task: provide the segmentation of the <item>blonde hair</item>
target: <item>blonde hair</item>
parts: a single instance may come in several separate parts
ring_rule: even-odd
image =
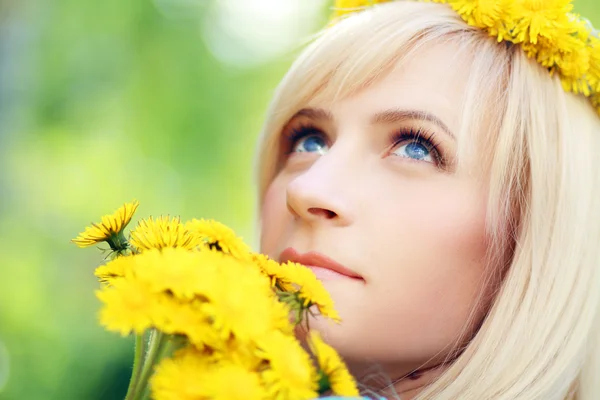
[[[467,100],[462,109],[462,128],[459,154],[477,150],[489,156],[489,211],[487,225],[491,240],[490,253],[495,273],[502,275],[502,283],[478,332],[443,375],[419,394],[416,399],[456,400],[513,399],[535,400],[600,399],[600,350],[598,346],[598,309],[600,299],[600,119],[587,100],[562,91],[559,80],[526,56],[519,47],[496,42],[484,33],[467,25],[446,5],[397,1],[377,6],[350,17],[325,30],[297,59],[279,86],[272,103],[259,144],[259,197],[261,204],[266,189],[277,173],[281,129],[294,113],[316,98],[334,101],[359,91],[378,79],[427,43],[454,42],[470,55],[469,80],[466,88]],[[484,125],[492,128],[481,136]]]

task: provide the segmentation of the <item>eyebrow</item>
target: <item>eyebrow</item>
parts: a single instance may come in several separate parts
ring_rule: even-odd
[[[391,109],[373,115],[371,119],[371,124],[386,124],[411,120],[427,121],[436,125],[456,141],[455,136],[445,123],[441,119],[434,115],[425,111],[417,110]],[[304,108],[297,112],[292,119],[299,116],[302,116],[316,120],[322,120],[331,121],[334,119],[332,114],[324,109],[316,108]]]

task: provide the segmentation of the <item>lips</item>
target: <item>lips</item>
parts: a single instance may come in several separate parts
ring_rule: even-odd
[[[360,280],[364,280],[364,278],[359,274],[349,269],[330,258],[320,253],[313,251],[302,253],[297,252],[294,248],[287,248],[280,254],[280,262],[284,263],[290,261],[304,265],[311,269],[319,278],[330,279],[336,277],[345,277]]]

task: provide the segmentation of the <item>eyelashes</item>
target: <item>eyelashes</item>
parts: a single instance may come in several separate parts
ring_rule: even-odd
[[[288,154],[293,152],[294,145],[300,140],[310,135],[321,135],[326,142],[328,137],[319,129],[313,125],[309,124],[303,124],[292,128],[284,135],[285,139],[286,153]]]
[[[428,150],[435,162],[435,164],[441,167],[446,165],[446,161],[441,150],[441,144],[437,141],[435,132],[430,131],[423,128],[416,129],[411,127],[407,127],[395,131],[391,136],[391,141],[393,144],[391,147],[392,150],[403,144],[417,144],[422,146]]]
[[[447,162],[442,150],[442,146],[436,138],[435,132],[422,128],[404,127],[394,131],[390,134],[388,139],[389,143],[387,153],[391,154],[402,145],[407,145],[414,144],[419,145],[426,149],[434,160],[428,164],[433,164],[437,167],[442,168],[446,166]],[[283,136],[283,145],[285,156],[287,157],[296,152],[295,148],[299,141],[310,136],[320,136],[324,142],[331,145],[331,141],[325,132],[311,123],[301,123],[285,130]],[[413,161],[422,161],[420,160],[409,158]]]

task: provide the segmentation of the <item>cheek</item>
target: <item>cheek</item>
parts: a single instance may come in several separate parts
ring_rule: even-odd
[[[265,194],[261,208],[261,226],[260,249],[261,252],[268,255],[272,258],[277,258],[279,254],[282,238],[284,238],[288,221],[291,217],[286,205],[286,197],[285,186],[276,179],[269,186]]]
[[[392,324],[403,331],[409,326],[416,335],[414,339],[422,343],[428,338],[432,347],[449,341],[461,331],[474,305],[484,280],[486,247],[485,224],[485,196],[473,187],[451,187],[438,191],[433,189],[394,197],[399,200],[392,204],[382,204],[381,208],[372,219],[378,219],[381,229],[379,243],[370,244],[378,249],[379,259],[373,272],[373,289],[379,304],[397,304]]]
[[[444,273],[466,272],[462,265],[480,262],[486,251],[486,240],[485,227],[487,196],[484,188],[469,180],[448,179],[440,182],[426,182],[422,183],[406,182],[396,185],[381,185],[370,194],[366,190],[361,203],[372,205],[362,209],[363,216],[361,223],[365,231],[378,233],[374,235],[365,235],[366,245],[370,258],[374,257],[380,259],[372,273],[386,275],[415,273],[414,278],[430,279]]]
[[[484,192],[473,184],[463,186],[454,182],[448,185],[414,186],[409,193],[405,184],[402,190],[388,187],[384,190],[374,189],[362,203],[372,205],[362,209],[359,231],[375,233],[360,236],[360,252],[353,255],[360,257],[368,283],[362,290],[352,292],[341,287],[329,286],[344,320],[345,332],[334,330],[339,343],[346,343],[342,352],[351,357],[373,357],[384,362],[410,361],[420,363],[445,353],[461,334],[468,334],[467,323],[474,309],[473,318],[478,321],[484,313],[484,307],[475,307],[485,274],[486,239],[485,234],[486,197]],[[371,344],[368,350],[359,344],[366,340]]]
[[[382,205],[381,209],[388,212],[379,212],[372,218],[378,220],[382,229],[381,245],[385,247],[379,254],[387,254],[390,258],[382,267],[381,274],[386,275],[391,274],[410,275],[412,280],[435,287],[437,283],[461,281],[464,277],[481,275],[486,250],[485,229],[486,203],[484,194],[474,187],[469,186],[463,187],[424,188],[411,194],[406,193],[396,196],[397,202]]]

